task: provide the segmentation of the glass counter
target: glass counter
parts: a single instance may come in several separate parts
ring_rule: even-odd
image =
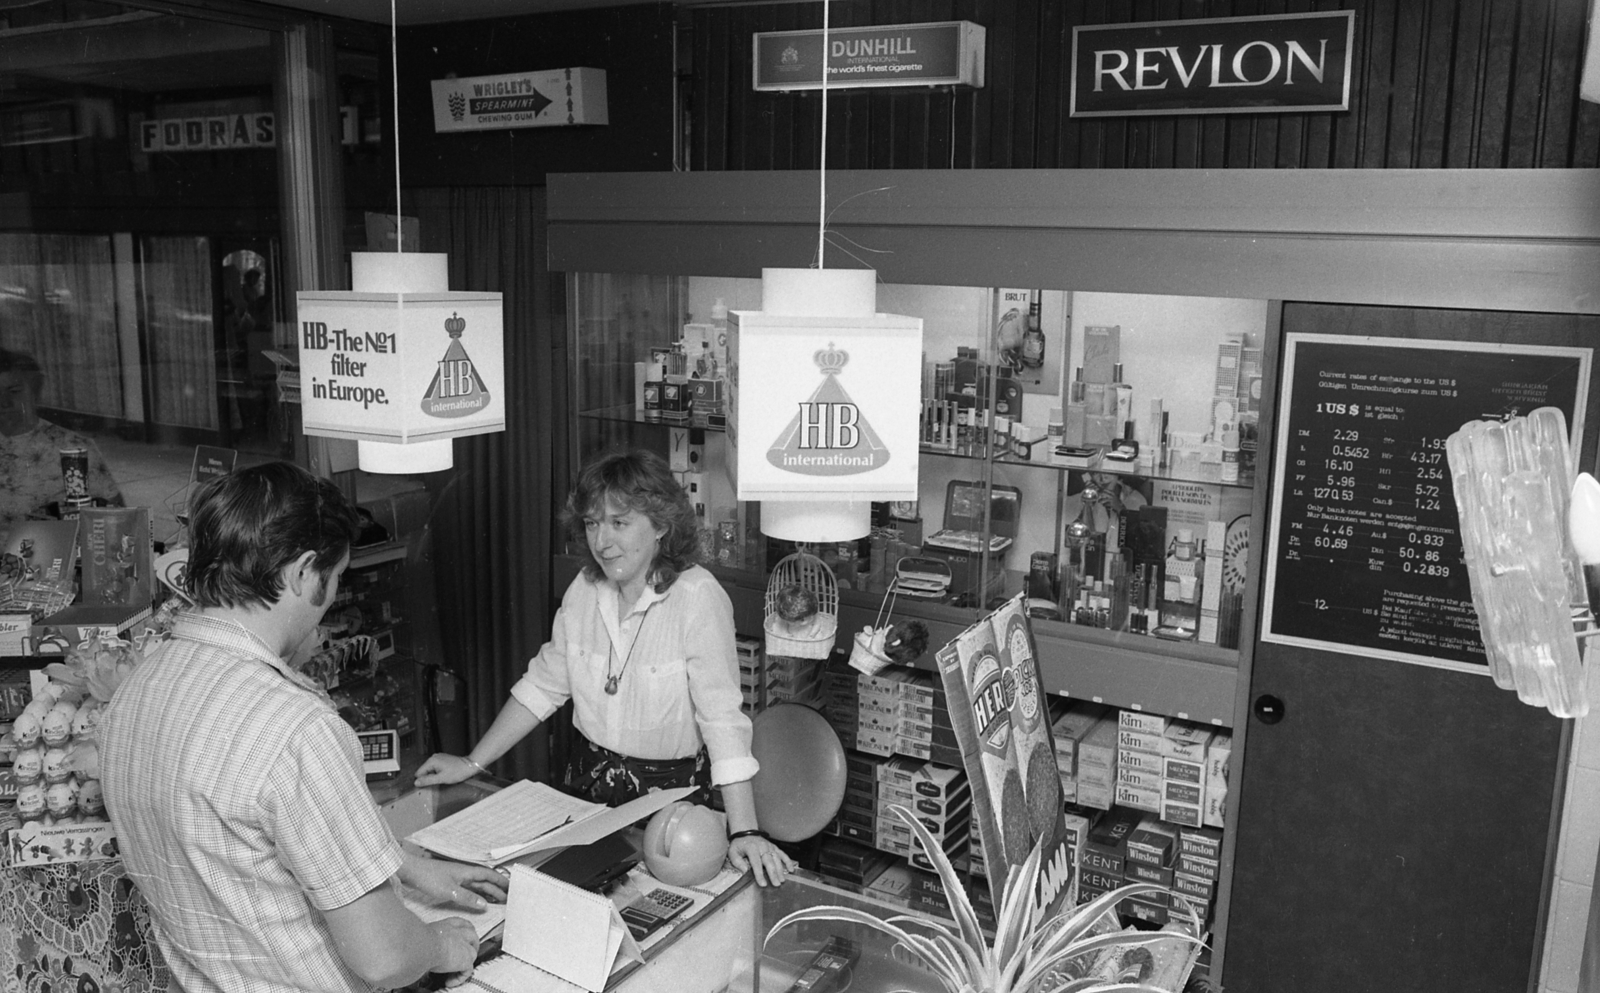
[[[785,993],[794,989],[848,990],[852,993],[887,993],[897,991],[940,993],[944,988],[935,974],[921,965],[883,933],[857,923],[830,921],[805,921],[788,927],[766,942],[767,933],[780,919],[798,910],[825,905],[842,906],[883,918],[899,915],[918,916],[910,910],[803,871],[791,876],[781,887],[761,889],[753,936],[754,942],[751,971],[737,975],[730,989],[766,993]],[[855,960],[836,982],[797,987],[795,983],[813,967],[819,953],[835,938],[850,943]]]

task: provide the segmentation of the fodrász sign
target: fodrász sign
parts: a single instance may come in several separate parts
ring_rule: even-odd
[[[1330,12],[1074,27],[1070,117],[1093,117],[1333,111],[1349,109],[1354,23],[1354,11]]]

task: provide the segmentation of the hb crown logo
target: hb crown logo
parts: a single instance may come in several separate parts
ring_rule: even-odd
[[[822,381],[807,400],[798,404],[798,410],[767,453],[768,463],[783,470],[807,475],[826,476],[849,475],[867,472],[887,464],[890,453],[838,379],[849,361],[849,353],[829,342],[828,346],[815,352],[812,358],[822,374]]]
[[[443,358],[438,362],[435,374],[420,405],[424,413],[434,417],[451,418],[468,416],[484,410],[492,399],[476,371],[460,340],[466,328],[466,321],[454,312],[452,316],[444,322],[450,343]]]

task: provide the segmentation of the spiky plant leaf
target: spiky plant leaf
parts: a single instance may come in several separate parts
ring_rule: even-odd
[[[1132,883],[1044,920],[1034,897],[1047,838],[1038,840],[1023,865],[1008,873],[1001,901],[993,948],[987,942],[960,879],[932,833],[907,809],[893,804],[890,809],[910,826],[939,876],[954,918],[955,930],[939,922],[901,914],[882,919],[866,912],[838,906],[814,907],[788,914],[770,929],[766,942],[788,925],[807,920],[827,920],[859,924],[889,936],[921,962],[952,993],[1169,993],[1144,983],[1106,982],[1092,975],[1070,978],[1044,989],[1036,989],[1069,961],[1081,957],[1092,964],[1102,952],[1115,947],[1138,947],[1172,939],[1202,945],[1200,937],[1182,932],[1094,931],[1096,925],[1119,901],[1143,892],[1172,892],[1166,887],[1148,883]],[[1198,931],[1199,918],[1187,907]],[[929,933],[914,933],[913,927]]]
[[[931,833],[909,810],[899,805],[891,805],[890,809],[911,827],[939,876],[963,943],[975,952],[981,966],[974,976],[987,976],[993,972],[993,962],[990,951],[964,886],[941,846]]]

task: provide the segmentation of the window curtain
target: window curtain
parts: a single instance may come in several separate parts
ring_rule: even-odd
[[[551,558],[564,546],[553,543],[554,517],[568,486],[569,397],[562,280],[546,268],[546,191],[541,188],[454,188],[414,190],[423,251],[448,253],[451,290],[504,293],[507,430],[458,440],[454,444],[454,470],[429,477],[433,501],[432,532],[440,628],[445,663],[464,678],[467,687],[468,731],[473,743],[487,730],[531,658],[549,636],[552,608]],[[507,754],[492,770],[503,777],[548,780],[565,754],[571,726],[564,710]]]
[[[117,332],[111,239],[104,235],[0,233],[0,346],[31,354],[40,364],[45,380],[40,403],[46,407],[111,418],[122,417],[121,362]]]
[[[215,430],[219,427],[217,392],[217,344],[215,335],[211,248],[208,238],[198,236],[150,236],[142,239],[142,267],[148,376],[150,385],[152,418],[157,424]]]

